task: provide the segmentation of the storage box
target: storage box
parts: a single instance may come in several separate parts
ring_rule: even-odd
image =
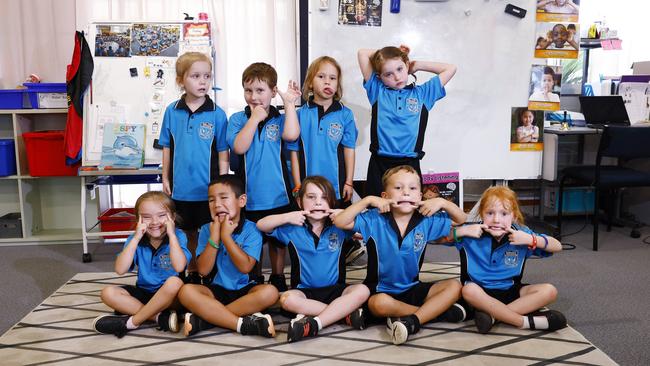
[[[102,213],[98,218],[100,225],[101,232],[121,231],[134,230],[136,225],[136,217],[134,208],[110,208]],[[104,236],[106,239],[123,238],[129,237],[124,235],[119,235],[115,236]]]
[[[4,176],[15,175],[17,171],[16,167],[15,150],[15,143],[13,139],[0,139],[0,176]]]
[[[594,190],[589,188],[572,187],[564,189],[563,206],[563,214],[589,214],[593,213],[594,207]],[[557,210],[559,198],[559,187],[550,187],[545,190],[544,205],[555,213],[557,213]]]
[[[65,165],[64,142],[64,131],[56,130],[52,131],[28,132],[22,135],[25,142],[29,171],[30,176],[73,176],[77,175],[78,165],[72,166]]]
[[[53,108],[67,108],[67,91],[65,83],[24,83],[23,85],[27,87],[27,92],[29,96],[29,100],[32,108],[36,109]]]
[[[0,218],[0,238],[22,238],[22,233],[21,218],[20,213],[8,213]]]
[[[25,90],[23,89],[2,89],[0,92],[0,109],[23,109],[23,97]]]

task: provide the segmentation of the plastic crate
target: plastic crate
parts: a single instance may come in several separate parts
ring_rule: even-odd
[[[21,217],[20,213],[8,213],[0,218],[0,238],[22,238],[22,234]]]
[[[23,97],[25,90],[23,89],[4,89],[0,91],[0,109],[23,109]]]
[[[64,131],[57,130],[51,131],[29,132],[22,134],[25,143],[30,176],[76,176],[79,165],[67,166],[65,162],[64,145]]]
[[[98,218],[100,225],[100,230],[103,232],[134,230],[136,223],[135,208],[110,208],[102,213]],[[114,236],[103,236],[107,239],[124,238],[129,236],[123,235],[118,235]]]
[[[54,108],[67,108],[67,91],[65,83],[23,83],[23,85],[27,87],[27,91],[31,107],[35,109]]]
[[[15,150],[15,143],[13,139],[0,139],[0,176],[4,176],[15,175],[17,171],[16,167]]]

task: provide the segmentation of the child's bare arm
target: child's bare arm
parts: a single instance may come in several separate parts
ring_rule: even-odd
[[[177,272],[181,272],[185,270],[187,263],[187,259],[180,245],[175,229],[175,224],[174,220],[168,212],[165,224],[166,224],[166,232],[169,239],[170,257],[171,262],[173,269]]]
[[[390,211],[390,207],[395,201],[373,196],[368,196],[356,202],[335,216],[333,221],[334,225],[343,230],[352,230],[354,227],[354,222],[357,215],[370,206],[378,208],[382,213]]]
[[[228,174],[230,169],[229,152],[227,149],[226,151],[224,151],[218,152],[219,172],[219,174],[223,175],[224,174]]]
[[[348,148],[344,147],[343,151],[345,170],[345,178],[343,190],[344,194],[344,200],[348,201],[352,199],[353,191],[353,182],[355,162],[355,148]]]
[[[133,261],[138,244],[145,234],[147,225],[140,216],[139,220],[132,238],[129,242],[120,253],[116,259],[115,264],[115,272],[119,275],[126,273],[131,267],[133,265]]]
[[[465,222],[467,218],[467,214],[456,205],[452,202],[440,197],[436,197],[428,200],[422,201],[418,204],[420,213],[425,216],[430,216],[441,210],[445,210],[451,219],[455,224],[461,224]]]
[[[249,273],[253,268],[257,261],[246,253],[232,238],[232,234],[237,226],[237,223],[230,220],[230,217],[223,217],[219,219],[221,226],[221,240],[223,243],[231,260],[237,269],[242,273]]]
[[[300,128],[295,105],[296,101],[300,99],[301,93],[296,81],[290,81],[286,92],[278,91],[278,93],[283,101],[285,112],[285,118],[284,127],[282,135],[282,139],[286,141],[295,141],[300,136]]]
[[[283,225],[288,224],[299,226],[303,224],[305,220],[305,215],[309,213],[306,211],[294,211],[283,214],[271,215],[265,217],[261,219],[257,222],[257,228],[261,231],[265,233],[270,233],[278,227]]]
[[[247,152],[251,144],[259,124],[266,119],[268,114],[263,106],[257,106],[251,110],[251,115],[241,130],[237,134],[234,140],[233,147],[233,151],[237,154],[243,154]]]
[[[169,179],[170,176],[169,171],[171,155],[170,148],[164,146],[163,150],[162,163],[162,176],[163,192],[166,194],[171,196],[171,185]]]
[[[214,247],[209,243],[205,243],[205,248],[202,253],[198,256],[197,261],[197,268],[199,273],[203,276],[208,276],[212,271],[216,263],[216,258],[218,251],[218,249]],[[215,217],[210,224],[210,232],[209,239],[218,246],[221,240],[220,237],[220,226],[219,218]]]
[[[300,174],[300,165],[299,161],[298,152],[296,151],[291,151],[289,152],[290,156],[290,160],[292,177],[294,185],[294,187],[300,187],[301,183]]]
[[[544,9],[545,6],[551,2],[556,1],[554,0],[543,0],[538,2],[537,7],[539,9]]]
[[[377,50],[373,49],[360,49],[358,52],[358,61],[359,65],[364,81],[369,80],[373,72],[373,68],[371,62],[371,58]]]
[[[431,72],[437,74],[440,79],[441,84],[444,86],[455,74],[457,70],[456,66],[452,64],[438,62],[424,61],[412,61],[409,70],[410,73],[413,73],[417,71],[422,71]]]

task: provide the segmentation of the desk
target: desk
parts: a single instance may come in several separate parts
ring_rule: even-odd
[[[86,191],[93,191],[99,185],[104,185],[138,183],[149,183],[153,180],[160,183],[161,167],[124,170],[98,170],[95,168],[86,168],[82,167],[79,171],[79,175],[81,178],[81,217],[82,239],[83,251],[82,260],[84,263],[92,261],[92,257],[88,251],[88,238],[95,238],[110,235],[130,235],[134,231],[94,232],[89,232],[86,220]],[[112,181],[114,177],[131,178],[127,181]],[[90,229],[91,230],[98,224],[94,224]]]
[[[562,130],[558,126],[544,127],[544,141],[542,171],[542,179],[540,182],[540,201],[539,220],[544,222],[544,216],[547,187],[558,179],[558,171],[569,165],[579,165],[585,163],[585,138],[589,136],[597,136],[602,130],[586,127],[572,127],[568,130]],[[594,159],[598,144],[597,140],[593,147]],[[562,146],[563,144],[570,145],[569,149]]]

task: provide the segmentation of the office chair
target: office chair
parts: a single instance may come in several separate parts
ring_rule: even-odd
[[[570,166],[562,170],[559,189],[557,228],[561,239],[561,228],[563,205],[563,193],[565,184],[569,183],[573,186],[590,186],[594,188],[593,241],[593,250],[598,251],[598,231],[600,203],[600,192],[611,191],[625,187],[637,187],[650,186],[650,173],[621,166],[621,161],[642,158],[650,158],[650,128],[644,127],[633,127],[605,126],[600,141],[595,165]],[[607,195],[610,202],[608,213],[608,231],[611,230],[613,200],[614,194]],[[601,165],[602,160],[606,157],[619,158],[619,165]]]

